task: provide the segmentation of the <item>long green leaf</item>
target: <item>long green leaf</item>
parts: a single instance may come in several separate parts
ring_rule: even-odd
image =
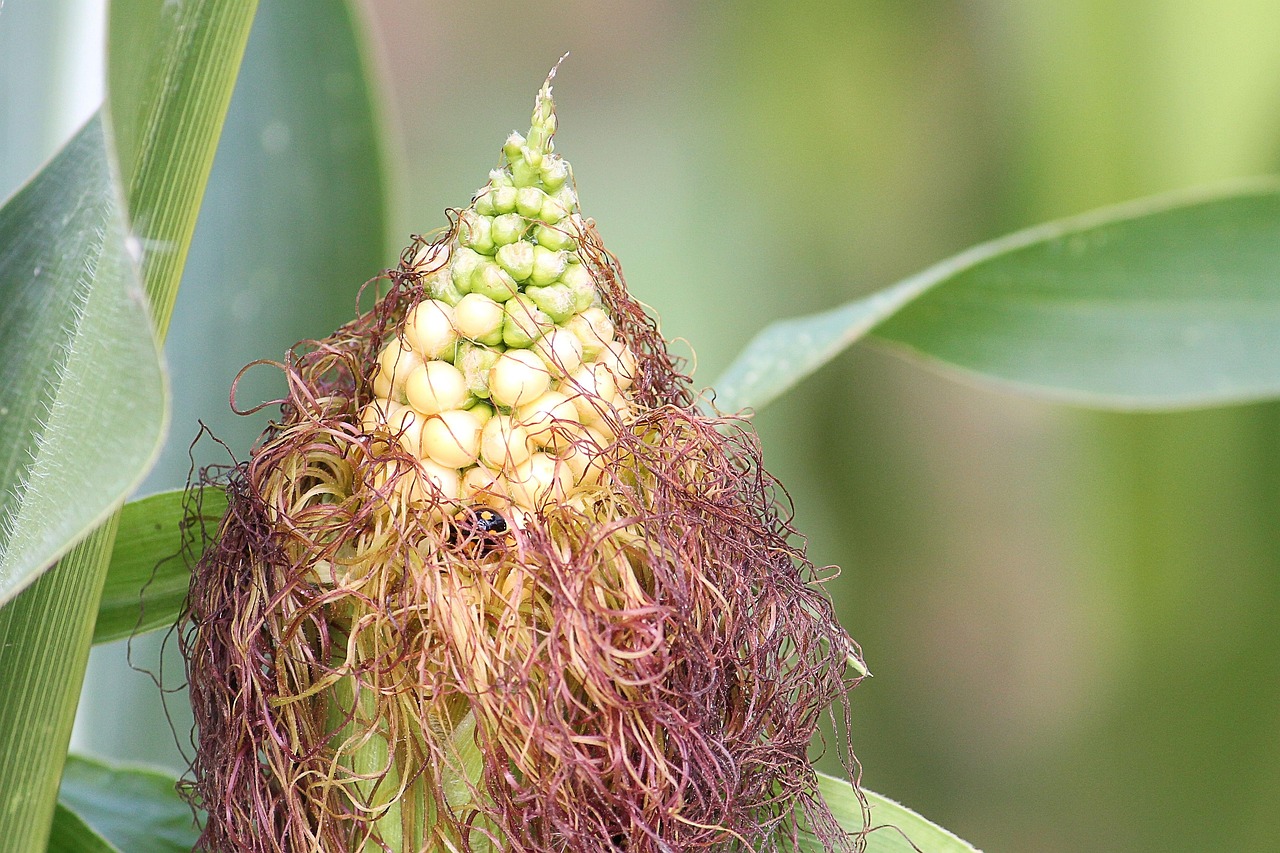
[[[1053,399],[1111,409],[1173,409],[1260,400],[1280,395],[1280,351],[1273,345],[1280,333],[1280,189],[1273,181],[1245,187],[1148,199],[1023,231],[967,251],[879,293],[824,313],[776,323],[757,335],[716,383],[719,407],[729,411],[765,405],[868,332],[925,359],[974,377]]]
[[[58,788],[92,636],[92,621],[102,586],[101,569],[106,563],[115,533],[116,516],[112,515],[23,593],[0,611],[0,718],[0,793],[4,807],[0,811],[0,833],[5,849],[22,852],[44,850],[49,832]]]
[[[173,488],[187,482],[191,460],[187,451],[202,422],[238,456],[244,456],[270,416],[237,417],[228,410],[228,390],[238,370],[257,358],[278,358],[299,339],[323,336],[352,317],[358,285],[395,259],[387,250],[378,122],[349,4],[334,0],[278,0],[261,6],[250,35],[193,240],[166,347],[173,415],[170,440],[142,489],[147,492]],[[121,648],[94,655],[92,680],[108,689],[102,703],[127,704],[152,723],[163,725],[167,713],[184,726],[184,696],[161,697],[138,687]],[[112,756],[139,757],[168,767],[180,760],[169,740],[119,730],[115,720],[85,701],[77,733],[88,750]],[[236,393],[245,404],[273,398],[283,386],[279,371],[261,367],[249,372]],[[230,458],[210,440],[193,448],[199,462],[227,462]],[[152,636],[134,650],[135,655],[159,654],[160,638]],[[137,591],[127,601],[137,613]],[[174,561],[160,571],[182,568]],[[148,604],[148,618],[158,612]]]
[[[109,10],[107,68],[107,114],[118,160],[154,320],[162,334],[167,329],[197,217],[256,6],[256,0],[113,0]]]
[[[138,275],[125,249],[126,231],[108,160],[101,124],[94,119],[35,178],[0,209],[0,360],[5,366],[0,372],[0,605],[12,598],[117,506],[141,478],[158,449],[165,423],[164,382]]]
[[[59,794],[59,804],[77,816],[95,832],[119,850],[129,853],[184,853],[191,850],[198,838],[199,832],[190,807],[177,796],[175,778],[162,772],[147,768],[118,766],[80,756],[68,756]]]
[[[244,68],[231,105],[193,246],[167,352],[174,406],[173,436],[145,488],[164,490],[186,482],[189,467],[188,446],[202,422],[237,455],[243,456],[265,426],[268,412],[251,418],[234,415],[228,405],[228,390],[238,371],[256,359],[279,359],[297,340],[322,337],[353,316],[358,285],[396,259],[386,251],[386,220],[379,121],[372,100],[372,84],[359,50],[358,25],[349,4],[335,0],[278,0],[262,6],[246,50]],[[245,406],[279,396],[284,387],[280,372],[263,366],[248,372],[237,387],[238,400]],[[198,457],[213,452],[211,444],[196,448]]]
[[[818,773],[819,791],[841,825],[847,832],[858,833],[870,828],[866,838],[866,853],[979,853],[976,849],[946,830],[932,823],[915,812],[885,797],[868,791],[864,791],[871,809],[871,821],[865,824],[861,805],[847,781],[826,774]],[[817,838],[802,838],[802,849],[818,853],[823,849]]]
[[[112,203],[125,196],[133,234],[129,244],[142,259],[145,289],[156,333],[162,338],[173,301],[190,232],[255,5],[247,0],[191,0],[176,4],[129,4],[141,16],[148,10],[162,22],[147,39],[129,39],[121,33],[138,24],[112,11],[109,62],[115,66],[152,62],[165,69],[155,85],[140,90],[139,114],[147,117],[125,164],[116,171],[131,176],[127,190],[114,181],[109,188]],[[0,839],[13,851],[43,851],[50,831],[56,796],[116,526],[114,514],[25,593],[0,610],[0,694],[7,698],[0,706],[0,792],[4,792],[5,808],[0,810]],[[82,477],[78,486],[86,493],[100,489],[102,483]],[[128,412],[135,398],[126,396],[115,408]],[[99,431],[90,441],[120,441]],[[155,182],[147,176],[154,170],[165,178]],[[216,38],[201,38],[202,28],[216,34]],[[155,255],[165,255],[171,260],[156,264]],[[111,459],[112,470],[119,470],[121,459]],[[154,348],[150,331],[143,338]]]
[[[52,853],[122,853],[119,849],[104,838],[86,823],[84,819],[60,802],[56,807],[47,849]]]
[[[172,490],[127,503],[123,507],[96,621],[93,640],[95,644],[114,641],[172,625],[179,615],[189,586],[191,561],[198,559],[203,547],[199,529],[185,529],[187,493],[183,490]],[[225,511],[227,504],[225,493],[216,487],[202,490],[198,519],[214,525]]]

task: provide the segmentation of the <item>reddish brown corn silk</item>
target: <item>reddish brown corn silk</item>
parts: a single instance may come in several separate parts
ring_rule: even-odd
[[[325,339],[299,345],[284,361],[288,398],[248,460],[220,478],[231,504],[194,575],[182,637],[199,737],[187,794],[209,813],[201,849],[224,851],[627,851],[778,850],[858,848],[861,839],[841,832],[818,795],[807,753],[822,712],[843,702],[860,669],[857,647],[840,628],[782,508],[781,491],[762,469],[757,443],[740,420],[705,415],[652,320],[627,294],[619,265],[579,210],[572,170],[552,149],[555,115],[548,82],[537,97],[531,132],[507,139],[501,167],[436,240],[417,238],[378,285],[387,291],[372,310]]]

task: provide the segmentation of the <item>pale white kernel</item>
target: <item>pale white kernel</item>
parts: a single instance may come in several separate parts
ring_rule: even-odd
[[[566,395],[558,391],[546,391],[535,400],[518,408],[514,416],[517,423],[524,427],[535,444],[544,447],[555,442],[555,433],[559,431],[572,430],[579,422],[576,408]]]
[[[445,244],[425,244],[420,247],[410,265],[415,272],[429,272],[437,270],[447,265],[449,258],[449,246]]]
[[[546,453],[535,453],[508,475],[508,480],[511,497],[517,504],[530,509],[538,508],[550,500],[563,500],[572,488],[572,475],[568,467]]]
[[[464,295],[454,309],[454,317],[457,331],[465,337],[475,340],[488,337],[501,330],[505,315],[502,305],[485,295],[475,292]]]
[[[543,361],[552,375],[558,378],[572,373],[583,363],[583,347],[581,341],[570,331],[560,328],[553,328],[536,341],[531,348]]]
[[[438,358],[449,350],[457,342],[457,331],[455,327],[454,308],[441,300],[428,299],[419,303],[406,317],[403,334],[410,347],[426,360]]]
[[[495,415],[484,424],[481,434],[480,451],[480,459],[490,468],[500,471],[514,468],[528,459],[534,448],[532,440],[524,427],[514,423],[510,416],[502,415]]]
[[[460,477],[457,469],[441,465],[428,459],[419,461],[422,477],[425,485],[433,488],[437,498],[441,498],[445,503],[457,503],[460,498]]]
[[[508,494],[507,484],[504,476],[482,465],[478,465],[467,469],[462,475],[461,484],[461,494],[464,499],[485,503],[494,503],[496,499],[506,498]]]
[[[363,407],[360,414],[360,423],[364,434],[371,434],[380,429],[384,431],[390,418],[397,410],[405,408],[405,405],[383,398],[378,398]]]
[[[406,380],[413,370],[422,365],[423,361],[422,357],[407,345],[403,339],[397,338],[389,342],[380,353],[378,359],[378,368],[373,379],[373,390],[376,396],[399,402],[403,401]]]
[[[470,411],[455,409],[427,418],[421,428],[421,447],[423,455],[444,466],[457,469],[474,463],[478,457],[482,424],[477,416]]]
[[[421,441],[423,419],[421,415],[408,406],[401,406],[387,416],[386,429],[405,451],[416,457],[423,456]]]
[[[561,449],[556,455],[557,459],[568,468],[577,487],[590,487],[602,483],[605,473],[601,449],[609,444],[608,440],[597,431],[586,428],[578,441]]]
[[[601,306],[593,306],[571,317],[565,324],[565,328],[574,334],[583,343],[584,359],[593,360],[614,339],[615,328],[613,323]]]
[[[634,355],[623,341],[613,341],[599,353],[596,359],[597,363],[605,366],[612,374],[619,391],[624,391],[631,387],[637,374],[637,363]]]
[[[489,387],[491,399],[500,405],[511,407],[537,399],[549,386],[551,377],[543,361],[534,353],[528,350],[509,350],[501,355],[489,373]]]
[[[460,407],[468,395],[468,391],[463,373],[452,365],[441,361],[429,361],[414,370],[406,380],[405,391],[409,404],[420,413],[429,415]]]
[[[577,410],[579,420],[585,424],[597,424],[614,406],[614,400],[618,393],[614,375],[605,365],[592,363],[580,366],[567,380],[561,383],[561,390],[567,394]]]

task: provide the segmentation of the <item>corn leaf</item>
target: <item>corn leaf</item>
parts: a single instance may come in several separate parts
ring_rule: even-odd
[[[915,812],[885,797],[868,791],[864,791],[870,806],[871,823],[865,823],[861,805],[847,781],[826,774],[818,773],[819,791],[841,825],[847,832],[858,833],[870,827],[866,840],[866,853],[979,853],[976,849],[946,830],[930,822]],[[801,849],[821,853],[823,847],[813,836],[801,838]]]
[[[59,807],[78,818],[85,826],[110,845],[105,848],[83,847],[86,851],[98,849],[117,850],[133,853],[184,853],[191,850],[198,838],[199,832],[192,810],[177,794],[175,779],[165,773],[147,768],[120,766],[78,756],[68,756],[59,795]],[[50,851],[69,849],[55,846],[51,837]]]
[[[98,644],[138,635],[174,624],[183,606],[189,584],[191,566],[202,552],[203,544],[200,527],[187,527],[186,510],[187,496],[185,490],[171,490],[126,503],[122,510],[94,630],[93,643]],[[191,522],[215,525],[227,507],[226,494],[216,487],[202,490],[198,513],[193,505]]]
[[[257,3],[253,0],[183,0],[113,0],[109,6],[106,113],[154,321],[162,336],[167,330],[195,225]]]
[[[104,257],[120,267],[113,279],[143,313],[150,308],[151,320],[129,336],[134,345],[149,351],[128,360],[131,367],[147,363],[159,377],[154,335],[163,336],[190,233],[255,5],[247,0],[196,0],[175,4],[157,0],[123,0],[111,7],[108,66],[146,68],[148,73],[124,79],[147,80],[128,93],[112,91],[103,124],[92,123],[15,200],[35,188],[51,193],[62,182],[69,187],[98,189],[87,209],[114,210],[113,217],[79,235],[57,234],[47,238],[59,270],[102,270]],[[8,698],[0,705],[0,791],[5,792],[5,808],[0,811],[0,837],[12,850],[42,850],[49,837],[62,768],[117,522],[116,514],[108,512],[104,521],[26,591],[0,610],[0,694]],[[115,492],[113,481],[135,482],[148,466],[160,429],[148,426],[163,409],[163,396],[155,384],[135,383],[124,395],[83,413],[98,418],[82,449],[68,448],[67,453],[96,452],[88,469],[77,472],[76,492],[67,500],[99,501],[108,510],[120,501],[127,486]],[[111,163],[111,136],[101,131],[118,125],[109,110],[134,98],[137,104],[129,164]],[[21,447],[14,459],[53,452],[47,434],[60,414],[51,403],[48,421],[24,427],[11,447]],[[57,482],[49,477],[20,479],[26,501]],[[15,574],[29,580],[47,561],[36,555],[22,558]],[[96,316],[91,299],[75,317],[78,329],[87,329]],[[94,374],[83,377],[76,394],[101,393]],[[140,439],[151,444],[141,460],[121,450]],[[0,254],[8,253],[18,235],[0,231]],[[52,547],[61,552],[84,530],[64,534]],[[58,178],[72,165],[97,179]],[[22,272],[29,280],[45,273],[32,264]],[[140,284],[130,261],[140,258],[144,276]],[[143,26],[147,37],[134,39],[122,33]],[[66,360],[84,351],[70,344],[62,352]],[[119,387],[115,377],[107,377],[105,389]],[[60,226],[70,215],[51,219]],[[49,298],[66,295],[50,288]]]
[[[0,373],[0,604],[12,598],[112,511],[144,474],[161,441],[165,422],[164,381],[139,278],[125,247],[126,233],[119,196],[113,183],[101,123],[94,119],[29,183],[0,209],[0,354],[5,367]]]
[[[966,251],[892,287],[824,313],[778,322],[760,332],[716,383],[718,406],[725,411],[764,406],[867,333],[929,364],[972,379],[1055,400],[1107,409],[1158,410],[1231,404],[1280,397],[1280,350],[1273,345],[1280,333],[1280,189],[1275,182],[1255,182],[1247,186],[1148,199],[1025,230]]]
[[[56,853],[120,853],[119,849],[104,838],[85,822],[86,821],[69,808],[60,803],[56,807],[47,849]]]
[[[340,0],[281,0],[259,7],[192,247],[166,351],[173,404],[172,437],[144,488],[154,492],[185,484],[191,462],[187,451],[202,422],[241,459],[265,426],[270,412],[244,418],[233,414],[227,402],[231,384],[244,365],[259,359],[280,359],[296,341],[324,336],[354,316],[358,286],[397,258],[387,251],[382,151],[371,81],[360,52],[358,17]],[[239,404],[246,407],[278,397],[285,389],[281,372],[263,365],[247,372],[235,390]],[[231,462],[228,455],[208,441],[194,448],[200,462]]]

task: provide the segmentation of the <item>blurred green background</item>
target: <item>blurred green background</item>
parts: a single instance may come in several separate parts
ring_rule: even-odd
[[[550,64],[570,50],[557,82],[561,151],[575,163],[584,207],[624,265],[633,292],[663,316],[665,332],[698,361],[694,381],[708,385],[750,335],[771,319],[826,307],[888,284],[968,245],[1029,224],[1153,192],[1277,169],[1280,153],[1280,6],[1266,0],[859,0],[855,2],[469,2],[375,0],[366,6],[371,53],[387,85],[383,110],[391,168],[387,264],[412,232],[431,230],[482,183],[507,131],[525,125],[532,96]],[[831,592],[875,675],[853,694],[855,744],[867,786],[905,802],[988,851],[1271,851],[1280,843],[1280,469],[1278,405],[1154,416],[1092,414],[959,384],[862,344],[757,417],[769,468],[787,485],[814,561],[844,567]],[[289,234],[307,226],[306,204],[244,180],[244,165],[277,154],[282,104],[270,94],[292,51],[325,46],[252,42],[209,190],[167,351],[176,392],[170,447],[146,490],[182,485],[199,417],[243,455],[262,422],[229,415],[226,390],[239,365],[327,331],[350,315],[363,273],[319,282],[290,277]],[[85,55],[72,39],[99,3],[8,0],[0,12],[0,193],[13,188],[69,130],[67,124],[31,127],[68,88],[67,60]],[[75,746],[107,755],[181,766],[151,681],[127,669],[123,644],[94,650]],[[235,267],[200,246],[231,239],[253,260]],[[134,642],[134,661],[154,666],[158,638]],[[341,198],[347,172],[336,168],[320,186]],[[343,81],[326,80],[316,90],[339,97]],[[184,728],[180,695],[169,700],[180,733]]]

